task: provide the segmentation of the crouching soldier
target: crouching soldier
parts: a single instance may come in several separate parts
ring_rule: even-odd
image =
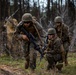
[[[49,30],[48,28],[48,33],[46,42],[47,44],[47,46],[44,52],[46,57],[47,62],[48,60],[47,70],[51,70],[50,69],[54,71],[56,67],[57,62],[62,61],[62,64],[65,60],[65,55],[63,46],[61,41],[59,37],[58,39],[56,32],[54,28],[50,28]],[[63,66],[63,63],[62,65],[59,69],[57,66],[58,70],[61,70]]]

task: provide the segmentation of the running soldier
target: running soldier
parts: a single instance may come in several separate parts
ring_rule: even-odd
[[[24,40],[24,47],[23,45],[24,49],[24,53],[26,62],[25,65],[25,69],[28,69],[30,67],[32,72],[34,72],[34,71],[36,67],[36,63],[37,53],[35,49],[34,50],[34,45],[31,43],[30,42],[28,37],[18,29],[18,27],[22,24],[19,24],[16,30],[16,32],[15,32],[18,38],[22,40]],[[35,20],[33,21],[32,15],[29,13],[25,13],[22,17],[22,21],[21,21],[23,26],[27,32],[31,33],[36,39],[37,40],[36,43],[39,43],[39,34],[40,36],[41,37],[45,36],[43,34],[43,32],[44,34],[43,29],[40,24],[36,21]]]

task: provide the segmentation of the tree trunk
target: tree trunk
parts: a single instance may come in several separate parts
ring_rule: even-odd
[[[1,20],[1,0],[0,1],[0,22]]]
[[[27,12],[30,12],[30,3],[29,5],[30,0],[28,0],[27,5]]]
[[[22,9],[21,0],[19,0],[19,2],[20,14],[19,18],[21,19],[22,15]]]
[[[47,25],[50,19],[50,0],[47,0]]]
[[[7,1],[9,0],[6,0],[5,3],[5,18],[9,16],[10,16],[10,2]]]
[[[24,5],[24,3],[25,5],[24,0],[23,1],[23,8],[22,12],[23,10],[23,14],[25,10],[23,9],[25,9]]]
[[[75,7],[74,2],[73,2],[69,0],[68,1],[68,14],[70,22],[73,23],[75,20]]]
[[[14,11],[13,14],[18,8],[18,0],[14,0]],[[18,11],[14,16],[14,18],[18,19],[18,13],[17,15]]]

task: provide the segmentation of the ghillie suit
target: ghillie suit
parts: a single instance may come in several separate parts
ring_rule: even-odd
[[[24,55],[22,53],[21,41],[19,41],[17,40],[17,38],[15,37],[14,33],[18,23],[17,20],[13,18],[13,19],[11,18],[7,20],[6,21],[5,25],[4,26],[6,28],[6,33],[7,33],[7,46],[6,46],[8,50],[8,55],[12,56],[15,59],[21,58]],[[18,41],[18,42],[17,42]]]

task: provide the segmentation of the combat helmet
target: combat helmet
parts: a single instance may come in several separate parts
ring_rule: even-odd
[[[32,15],[29,13],[25,13],[22,17],[22,21],[27,22],[28,21],[32,21],[33,19],[32,20]]]
[[[59,22],[62,23],[62,18],[60,16],[56,16],[58,17],[55,17],[54,21],[55,23]]]
[[[56,34],[56,30],[53,28],[49,28],[48,31],[48,35]]]

